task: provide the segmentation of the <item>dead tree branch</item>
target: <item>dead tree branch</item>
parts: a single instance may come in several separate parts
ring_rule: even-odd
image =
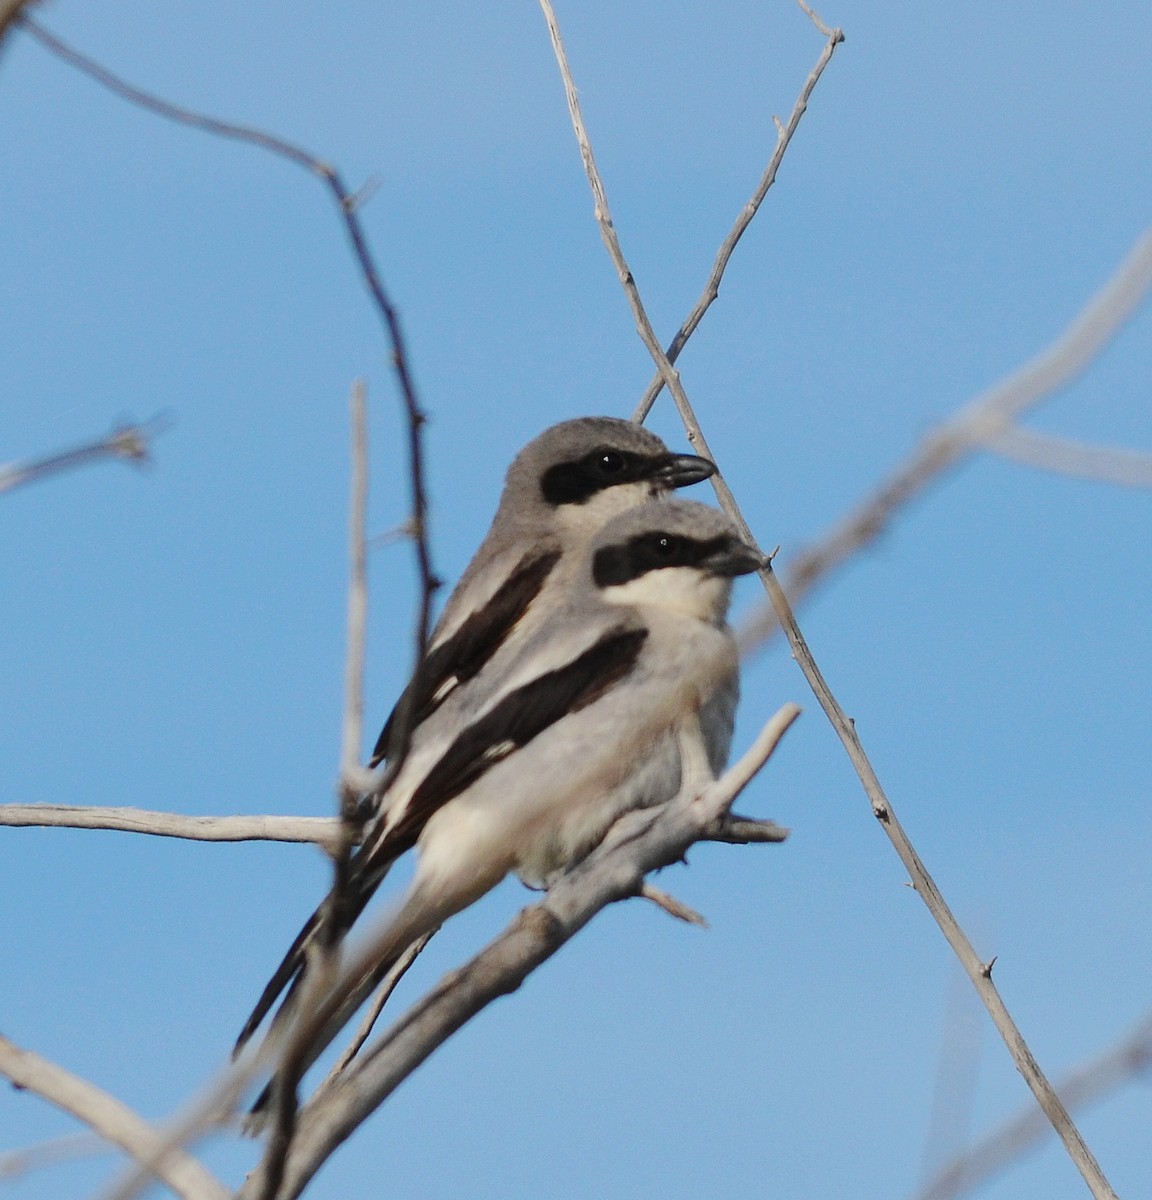
[[[673,364],[712,304],[719,296],[720,285],[734,250],[757,213],[768,192],[775,182],[778,171],[794,134],[807,109],[809,99],[844,35],[840,29],[828,29],[802,0],[797,1],[827,41],[820,56],[802,88],[787,123],[778,126],[776,147],[755,191],[740,213],[718,252],[705,287],[692,312],[687,316],[665,351],[665,358]],[[658,369],[632,416],[633,420],[643,423],[664,386],[664,374]]]
[[[986,449],[1017,463],[1047,471],[1069,475],[1081,479],[1137,488],[1152,488],[1152,454],[1135,451],[1124,448],[1090,444],[1017,427],[1006,431],[986,445]]]
[[[1038,1065],[992,980],[992,964],[981,961],[927,870],[895,814],[851,721],[837,702],[813,658],[784,593],[769,565],[763,575],[778,619],[787,636],[795,658],[842,743],[860,779],[875,816],[908,871],[915,888],[959,960],[1004,1041],[1016,1065],[1096,1200],[1116,1200],[1115,1194],[1060,1098]]]
[[[237,1200],[274,1195],[279,1200],[296,1198],[335,1149],[448,1037],[494,1000],[517,989],[523,980],[608,904],[640,894],[646,874],[677,861],[716,822],[765,763],[800,710],[789,703],[775,714],[743,757],[701,795],[685,794],[659,809],[630,814],[622,820],[596,853],[552,887],[543,900],[522,912],[503,935],[462,968],[448,974],[437,987],[392,1026],[342,1074],[323,1086],[298,1114],[294,1139],[282,1161],[266,1161],[249,1176]],[[370,944],[342,972],[343,979],[355,979],[375,950]],[[283,1176],[277,1187],[274,1177],[282,1169]]]
[[[115,831],[211,842],[268,841],[311,843],[327,848],[334,846],[340,834],[340,819],[324,817],[290,817],[274,815],[235,816],[196,816],[126,807],[91,807],[55,804],[0,804],[0,826],[68,828]]]
[[[145,423],[117,427],[108,435],[66,450],[39,459],[0,465],[0,494],[73,468],[111,459],[140,465],[150,460],[150,440],[170,426],[169,418],[159,417]]]
[[[160,1133],[120,1101],[89,1082],[0,1036],[0,1072],[18,1088],[30,1091],[84,1123],[109,1142],[119,1147],[184,1200],[228,1200],[231,1194],[201,1163],[181,1149],[165,1146]]]
[[[798,663],[845,748],[877,816],[911,875],[916,887],[976,987],[1016,1063],[1097,1200],[1114,1200],[1114,1194],[1094,1157],[1034,1059],[991,980],[991,969],[980,961],[894,815],[854,729],[824,681],[801,634],[769,562],[760,574],[779,621],[783,625]],[[602,238],[618,273],[642,337],[674,399],[690,441],[703,454],[714,460],[678,375],[656,341],[611,220],[607,199],[580,111],[576,90],[550,0],[541,0],[565,90],[572,122],[595,202],[595,211]],[[969,437],[982,440],[1006,427],[1029,397],[1052,372],[1048,362],[1036,361],[1019,374],[1026,377],[1015,386],[1015,401],[990,406],[982,399],[960,415]],[[721,504],[748,541],[757,544],[723,475],[717,472],[712,481]],[[1083,365],[1105,335],[1094,312],[1083,335],[1077,339],[1071,352]],[[1133,290],[1128,302],[1133,306],[1143,291]],[[1152,238],[1147,272],[1152,276]]]
[[[1145,230],[1105,285],[1092,297],[1055,341],[1033,358],[977,396],[925,438],[919,447],[840,523],[794,560],[783,585],[793,604],[798,605],[834,570],[875,541],[890,526],[892,519],[933,482],[973,454],[989,448],[995,449],[1020,417],[1076,378],[1116,337],[1143,302],[1152,284],[1152,229]],[[779,629],[773,607],[767,604],[744,623],[738,634],[743,654],[751,653]]]
[[[974,1191],[1041,1142],[1052,1131],[1044,1113],[1029,1105],[998,1128],[945,1165],[927,1185],[915,1195],[914,1200],[955,1200]],[[1125,1083],[1147,1074],[1152,1066],[1152,1017],[1146,1017],[1126,1038],[1064,1079],[1056,1088],[1061,1099],[1068,1110],[1082,1110],[1104,1098]]]

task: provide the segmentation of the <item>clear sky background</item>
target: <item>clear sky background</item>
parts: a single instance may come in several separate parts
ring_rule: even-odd
[[[163,410],[177,419],[146,471],[101,465],[0,500],[0,801],[136,805],[197,813],[328,813],[338,753],[346,571],[347,397],[352,378],[367,377],[373,406],[373,532],[407,515],[401,422],[383,340],[325,192],[295,167],[130,109],[17,34],[0,61],[0,461],[36,455]],[[740,806],[793,828],[784,847],[701,847],[660,882],[712,921],[702,933],[637,902],[617,906],[427,1062],[315,1180],[313,1198],[903,1197],[920,1174],[941,1048],[981,1032],[971,1100],[955,1092],[943,1146],[952,1151],[1025,1103],[1028,1093],[983,1017],[946,1017],[956,971],[796,667],[777,643],[747,668],[738,746],[786,699],[807,712]],[[1151,219],[1152,9],[1145,3],[883,5],[840,0],[821,14],[847,32],[714,308],[679,364],[715,450],[759,537],[787,563],[857,501],[941,419],[1050,341],[1102,283]],[[862,735],[900,816],[995,976],[1041,1063],[1056,1077],[1121,1037],[1152,1005],[1150,737],[1152,495],[1028,470],[982,455],[938,485],[801,612],[813,650]],[[363,220],[403,317],[428,428],[436,565],[453,580],[484,532],[512,453],[548,423],[585,413],[629,414],[652,372],[599,237],[541,14],[535,5],[59,2],[39,10],[45,23],[133,81],[182,103],[279,132],[339,164],[351,183],[380,179]],[[0,1032],[97,1082],[149,1117],[169,1113],[219,1066],[266,977],[329,881],[323,856],[308,847],[192,844],[110,833],[0,829]],[[720,240],[755,184],[823,40],[792,2],[561,3],[559,15],[621,238],[657,329],[667,338],[696,299]],[[1152,450],[1152,312],[1144,311],[1086,376],[1028,420],[1035,429]],[[407,546],[373,556],[368,746],[408,669],[413,587]],[[1121,1196],[1150,1192],[1148,1085],[1129,1086],[1083,1117],[1083,1130]],[[510,883],[447,929],[411,977],[408,999],[499,931],[526,897]],[[1085,1195],[1054,1139],[982,1193],[995,1200]],[[88,1196],[115,1170],[108,1157],[0,1184],[14,1200]],[[0,1089],[0,1146],[15,1147],[75,1128],[34,1097]],[[222,1140],[207,1155],[237,1183],[254,1150]],[[653,427],[686,446],[664,397]],[[758,603],[754,580],[738,589],[738,612]]]

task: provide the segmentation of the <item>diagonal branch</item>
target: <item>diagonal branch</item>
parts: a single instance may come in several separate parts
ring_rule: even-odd
[[[1018,1068],[1096,1200],[1117,1200],[1097,1161],[1074,1124],[1066,1108],[1037,1063],[992,980],[992,964],[981,961],[898,820],[866,754],[852,722],[837,702],[812,656],[785,595],[769,564],[763,575],[779,621],[789,641],[794,656],[843,745],[859,777],[878,821],[910,875],[912,883],[965,970]]]
[[[732,228],[719,249],[706,285],[692,312],[686,317],[664,354],[670,363],[675,362],[687,341],[695,331],[713,302],[718,298],[720,285],[732,254],[776,179],[777,173],[794,134],[807,109],[809,98],[838,46],[845,38],[841,29],[828,29],[803,1],[799,0],[800,5],[827,40],[819,59],[807,78],[786,124],[778,127],[776,147],[755,191],[740,213]],[[658,369],[632,416],[633,420],[643,423],[664,385],[664,374]]]
[[[985,449],[1020,464],[1084,479],[1138,488],[1152,488],[1152,454],[1116,447],[1090,444],[1014,426],[987,443]]]
[[[231,1194],[205,1167],[181,1149],[166,1146],[160,1133],[120,1101],[89,1082],[32,1052],[20,1048],[0,1035],[0,1072],[18,1088],[31,1091],[84,1123],[109,1142],[119,1147],[184,1200],[228,1200]]]
[[[909,872],[918,891],[973,982],[1016,1063],[1097,1200],[1116,1200],[1097,1162],[1032,1055],[991,980],[991,968],[980,961],[897,820],[852,725],[826,685],[802,637],[769,561],[759,573],[802,671],[843,744],[877,816]],[[603,183],[597,170],[550,0],[541,0],[564,84],[573,125],[595,200],[602,238],[618,271],[642,337],[676,403],[690,441],[713,461],[698,421],[676,373],[655,340],[611,222]],[[970,438],[983,440],[1006,425],[1016,416],[1012,404],[1001,401],[993,407],[982,397],[959,417]],[[1074,339],[1069,354],[1083,365],[1106,336],[1095,307]],[[1019,371],[1012,395],[1019,407],[1046,382],[1053,370],[1043,357]],[[722,507],[751,544],[756,545],[747,522],[721,474],[717,473],[712,481]],[[1130,287],[1126,299],[1131,309],[1142,291]]]
[[[784,583],[792,603],[798,605],[833,571],[876,540],[887,529],[895,515],[939,477],[978,451],[997,448],[997,440],[1011,431],[1015,421],[1077,377],[1115,339],[1145,299],[1152,285],[1152,230],[1145,230],[1109,279],[1047,348],[962,407],[958,412],[926,437],[919,447],[840,523],[795,559]],[[750,653],[779,629],[771,604],[765,604],[738,631],[743,654]]]
[[[492,1001],[511,992],[608,904],[640,894],[646,874],[675,862],[717,821],[766,762],[801,710],[788,703],[770,719],[746,754],[700,796],[688,792],[661,808],[626,815],[596,852],[553,886],[542,901],[524,910],[504,933],[465,966],[450,973],[337,1078],[325,1084],[299,1113],[295,1135],[284,1160],[264,1163],[249,1176],[237,1200],[274,1195],[280,1200],[297,1197],[330,1155],[443,1042]],[[342,973],[353,979],[373,953],[369,944]],[[278,1187],[271,1175],[284,1171]]]
[[[109,459],[116,459],[141,465],[150,459],[150,439],[169,427],[170,421],[164,417],[157,417],[147,422],[117,427],[108,435],[39,459],[0,465],[0,494],[73,468]]]
[[[927,1185],[915,1195],[914,1200],[956,1200],[981,1186],[1042,1141],[1051,1128],[1041,1111],[1030,1105],[945,1165]],[[1146,1017],[1130,1034],[1114,1047],[1082,1066],[1059,1084],[1058,1093],[1068,1109],[1082,1109],[1100,1100],[1128,1081],[1147,1075],[1152,1066],[1152,1017]]]

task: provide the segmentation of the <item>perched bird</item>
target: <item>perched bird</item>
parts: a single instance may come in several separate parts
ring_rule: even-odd
[[[590,852],[622,813],[668,801],[680,790],[682,771],[681,735],[687,722],[697,722],[708,772],[717,776],[727,760],[738,691],[737,651],[726,617],[733,577],[755,571],[764,561],[721,512],[689,501],[663,500],[629,510],[606,523],[581,560],[566,599],[508,659],[495,663],[482,695],[462,688],[416,730],[410,752],[361,848],[365,872],[386,867],[413,845],[419,857],[412,883],[374,946],[373,965],[359,978],[347,982],[330,1018],[309,1049],[310,1061],[322,1051],[407,946],[485,894],[512,871],[532,886],[546,886]]]
[[[453,706],[453,713],[481,706],[490,689],[486,681],[489,665],[498,659],[506,661],[561,608],[593,535],[613,516],[680,487],[702,481],[714,473],[714,465],[699,456],[672,453],[658,436],[632,422],[608,416],[569,420],[550,427],[523,448],[509,467],[497,512],[485,538],[450,597],[432,633],[424,666],[402,696],[378,738],[370,764],[374,767],[395,753],[401,712],[407,709],[412,745],[430,743],[422,728],[455,692],[467,691],[472,699]],[[369,854],[367,843],[354,854],[349,865],[349,882],[339,913],[331,913],[323,903],[307,921],[264,990],[236,1042],[237,1051],[247,1042],[287,987],[300,983],[309,946],[324,919],[334,923],[333,936],[343,935],[361,913],[399,852],[384,856]],[[415,816],[405,827],[406,849],[413,844],[423,828]]]

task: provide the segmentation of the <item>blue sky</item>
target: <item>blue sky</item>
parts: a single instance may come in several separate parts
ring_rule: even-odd
[[[405,517],[402,430],[382,339],[325,193],[294,167],[141,114],[15,36],[0,57],[0,462],[51,450],[161,410],[176,417],[147,471],[97,467],[5,496],[0,522],[0,800],[120,804],[214,813],[329,812],[339,741],[344,610],[348,387],[364,375],[373,400],[373,530]],[[778,644],[747,667],[738,745],[785,699],[807,712],[741,806],[794,829],[784,847],[701,847],[660,881],[712,921],[702,934],[637,903],[617,907],[430,1060],[317,1178],[310,1195],[626,1197],[906,1195],[917,1181],[953,967],[795,666]],[[939,420],[1055,337],[1151,220],[1147,5],[871,5],[846,0],[821,12],[848,35],[816,92],[770,196],[680,366],[718,458],[761,540],[788,561],[866,493]],[[1149,1007],[1150,494],[1034,472],[980,455],[915,503],[877,547],[842,571],[801,614],[814,653],[858,728],[902,820],[996,977],[1041,1063],[1056,1076],[1119,1038]],[[544,425],[583,413],[628,414],[652,373],[598,235],[541,15],[536,6],[231,4],[46,4],[42,20],[129,79],[184,104],[273,130],[338,163],[351,183],[380,179],[363,219],[404,322],[428,427],[435,558],[453,579],[484,532],[509,458]],[[0,829],[0,1030],[157,1117],[169,1112],[219,1064],[271,967],[327,885],[324,860],[306,847],[181,844],[109,833]],[[791,3],[563,4],[558,13],[620,235],[656,328],[667,337],[696,299],[721,238],[754,186],[823,40]],[[1142,312],[1086,376],[1028,420],[1038,430],[1152,450],[1148,376],[1152,313]],[[404,679],[413,594],[407,548],[374,554],[367,745]],[[1148,1089],[1134,1086],[1088,1113],[1081,1126],[1121,1195],[1147,1190]],[[526,894],[511,883],[453,923],[413,976],[407,997],[502,928]],[[948,1130],[954,1149],[1027,1099],[1005,1052],[985,1028],[970,1130]],[[1074,1170],[1052,1143],[984,1191],[995,1200],[1082,1194]],[[16,1200],[90,1194],[112,1169],[106,1158],[4,1184]],[[74,1127],[31,1096],[0,1091],[4,1148]],[[220,1142],[208,1159],[237,1182],[253,1151]],[[684,446],[665,398],[653,428]]]

